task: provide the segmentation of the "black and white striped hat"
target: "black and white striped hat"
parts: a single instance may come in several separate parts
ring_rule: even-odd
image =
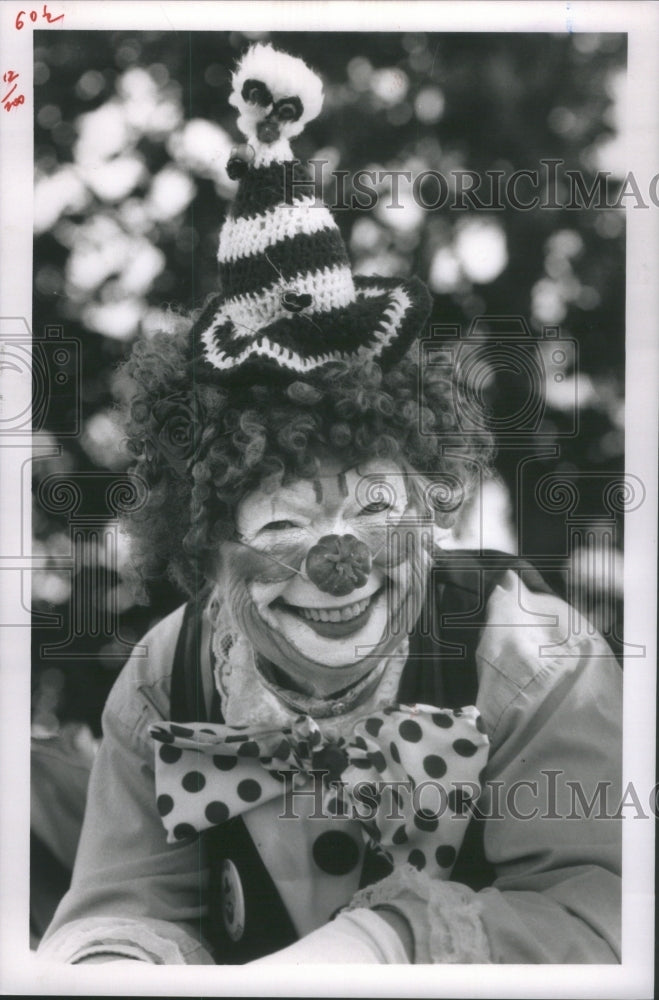
[[[329,362],[359,357],[370,358],[388,366],[396,361],[419,333],[432,305],[429,292],[421,280],[353,276],[343,239],[329,210],[317,197],[308,171],[294,158],[288,141],[322,110],[322,87],[319,79],[302,60],[259,43],[250,48],[235,70],[230,101],[240,112],[238,124],[248,143],[234,150],[227,168],[231,176],[240,178],[237,195],[220,234],[218,255],[222,292],[209,303],[193,329],[197,377],[223,377],[264,368],[298,376],[310,373]]]

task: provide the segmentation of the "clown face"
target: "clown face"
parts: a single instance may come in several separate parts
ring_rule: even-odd
[[[235,522],[240,543],[225,543],[222,556],[225,596],[236,623],[257,651],[287,676],[294,688],[323,697],[347,687],[366,676],[384,657],[398,647],[418,616],[428,562],[422,536],[428,534],[428,525],[421,529],[410,505],[405,476],[400,468],[375,461],[347,470],[333,456],[322,460],[317,478],[291,481],[270,492],[263,486],[242,499]]]

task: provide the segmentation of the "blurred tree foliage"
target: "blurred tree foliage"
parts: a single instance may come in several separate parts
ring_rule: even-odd
[[[228,99],[234,62],[256,36],[300,56],[321,73],[325,83],[325,109],[294,144],[297,156],[327,161],[324,196],[331,204],[337,195],[332,170],[346,171],[346,201],[350,203],[352,175],[360,169],[421,172],[498,171],[503,183],[517,170],[542,171],[541,160],[560,160],[556,202],[568,203],[565,170],[580,171],[590,189],[598,170],[611,169],[616,184],[617,99],[627,60],[624,35],[321,33],[60,32],[34,31],[35,137],[35,229],[33,326],[36,338],[54,324],[82,345],[82,431],[76,438],[57,438],[70,398],[63,394],[50,408],[40,435],[61,445],[60,457],[35,461],[37,481],[54,471],[122,471],[128,466],[115,420],[117,367],[136,337],[176,323],[174,311],[196,309],[217,286],[216,239],[234,186],[224,171],[230,147],[241,140]],[[418,273],[435,292],[434,322],[467,326],[476,316],[523,316],[537,339],[548,325],[579,342],[578,363],[565,359],[559,380],[548,376],[537,443],[531,438],[521,451],[502,447],[497,464],[501,479],[484,510],[487,544],[514,539],[514,524],[523,515],[526,551],[539,555],[564,551],[565,521],[542,510],[529,493],[518,497],[517,474],[521,455],[536,454],[535,481],[548,471],[615,473],[622,470],[625,270],[624,213],[620,208],[453,209],[420,207],[402,182],[396,209],[385,179],[372,212],[348,207],[335,213],[358,272],[386,274]],[[121,648],[111,636],[71,641],[77,658],[42,659],[41,644],[62,641],[72,621],[72,575],[55,564],[70,551],[67,519],[36,502],[34,515],[35,547],[51,564],[35,575],[35,720],[44,729],[66,719],[87,720],[97,732],[100,707],[121,663]],[[113,557],[88,554],[98,565],[92,600],[116,602],[122,638],[132,642],[182,599],[166,580],[152,589],[150,606],[138,603],[127,576],[129,557],[122,538]],[[487,389],[493,414],[511,412],[528,389],[523,372],[500,370]],[[60,627],[39,625],[42,613],[63,615]],[[562,437],[576,406],[580,433]],[[616,598],[615,587],[608,584],[601,602]],[[592,519],[601,514],[593,493]],[[461,542],[474,543],[467,527]],[[520,182],[521,198],[533,193]]]

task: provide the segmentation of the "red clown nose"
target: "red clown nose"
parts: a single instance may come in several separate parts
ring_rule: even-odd
[[[369,548],[351,534],[341,536],[335,535],[324,535],[307,555],[306,566],[307,575],[319,589],[334,596],[344,596],[365,585],[371,572],[371,558]]]

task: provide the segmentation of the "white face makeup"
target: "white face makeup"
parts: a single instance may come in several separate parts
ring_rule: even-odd
[[[253,612],[274,637],[278,650],[290,650],[290,658],[278,656],[278,664],[300,683],[302,665],[318,665],[320,676],[312,678],[315,690],[336,688],[354,681],[350,668],[358,664],[362,677],[375,662],[366,654],[386,637],[393,606],[399,605],[411,585],[407,562],[403,559],[392,568],[382,559],[391,527],[399,522],[408,508],[408,495],[403,471],[388,463],[372,461],[346,471],[334,457],[323,460],[317,479],[290,482],[270,492],[261,487],[244,498],[237,511],[236,526],[240,541],[273,559],[292,567],[285,579],[268,582],[254,580],[246,584],[243,601],[248,594],[252,617],[238,609],[240,620],[254,622]],[[327,536],[352,536],[368,547],[369,557],[365,572],[341,595],[314,581],[308,573],[307,555],[320,539]],[[240,588],[234,588],[235,602],[239,601]]]

